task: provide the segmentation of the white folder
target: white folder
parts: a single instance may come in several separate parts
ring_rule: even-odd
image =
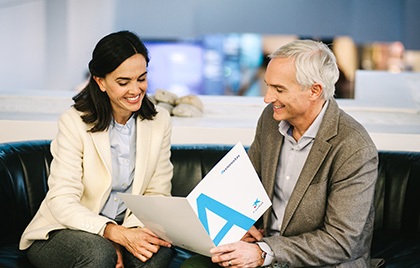
[[[182,248],[211,257],[209,252],[215,245],[190,205],[187,199],[182,197],[145,196],[126,194],[120,194],[121,197],[135,215],[145,226],[162,239]]]
[[[206,256],[211,256],[210,249],[216,246],[239,241],[248,230],[272,204],[264,189],[242,144],[238,143],[221,159],[191,192],[186,198],[182,197],[145,196],[127,194],[119,194],[127,206],[142,223],[159,237],[175,245]]]

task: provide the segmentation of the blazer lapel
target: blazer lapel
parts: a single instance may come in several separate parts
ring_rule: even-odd
[[[273,140],[271,143],[272,146],[268,149],[271,150],[266,154],[268,155],[267,160],[265,163],[265,171],[266,175],[263,177],[268,179],[264,182],[264,185],[266,185],[266,189],[267,193],[271,200],[273,197],[274,191],[274,187],[277,170],[277,169],[281,147],[283,141],[283,137],[279,132],[278,139]]]
[[[111,179],[112,169],[112,165],[111,154],[109,136],[108,131],[103,131],[99,132],[91,133],[92,140],[100,158],[105,165],[110,176],[109,179]]]
[[[106,169],[107,176],[101,177],[97,179],[102,180],[103,184],[102,192],[99,196],[101,201],[98,204],[98,212],[102,208],[106,201],[111,190],[112,180],[112,163],[110,145],[109,136],[108,131],[103,131],[101,132],[91,133],[92,140],[95,148],[100,160],[102,161]]]
[[[151,144],[152,132],[151,122],[148,120],[142,120],[138,117],[136,121],[136,162],[132,193],[135,194],[139,194],[143,186],[143,183],[148,163],[150,147]]]
[[[331,99],[329,102],[327,109],[311,150],[305,163],[295,187],[286,208],[280,232],[280,235],[283,235],[285,230],[290,222],[294,213],[315,176],[325,159],[331,147],[328,140],[337,135],[338,116],[339,112],[337,104],[335,100]]]
[[[274,185],[276,177],[277,168],[282,144],[284,137],[280,133],[278,129],[278,121],[275,121],[275,123],[269,124],[272,128],[268,131],[269,135],[267,137],[267,144],[271,145],[267,148],[263,148],[268,150],[266,159],[262,161],[263,166],[262,169],[263,174],[262,176],[263,180],[263,184],[268,195],[271,201],[273,199],[274,189]],[[264,228],[268,231],[270,219],[272,211],[272,206],[263,215]],[[274,120],[271,116],[269,120]]]

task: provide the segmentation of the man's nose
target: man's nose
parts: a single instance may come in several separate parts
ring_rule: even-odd
[[[264,102],[268,104],[269,103],[271,103],[275,101],[275,99],[274,95],[272,91],[273,90],[269,88],[268,87],[264,98]]]

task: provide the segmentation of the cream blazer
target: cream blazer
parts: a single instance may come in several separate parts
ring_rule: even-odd
[[[84,123],[81,118],[81,113],[72,107],[61,115],[58,121],[58,133],[51,145],[51,151],[53,158],[48,182],[49,190],[38,211],[23,233],[20,243],[20,250],[27,249],[36,240],[46,240],[50,231],[62,229],[74,229],[102,235],[106,224],[111,220],[99,214],[111,191],[111,180],[112,169],[110,143],[108,131],[92,133],[87,131],[93,126]],[[169,113],[164,109],[156,107],[158,113],[153,120],[142,120],[138,118],[136,122],[137,133],[136,142],[136,162],[132,193],[140,195],[170,195],[173,167],[170,161],[170,149],[171,125]],[[128,209],[123,224],[127,227],[142,226],[141,222]]]

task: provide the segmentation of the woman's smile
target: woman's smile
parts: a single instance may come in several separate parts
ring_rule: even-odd
[[[127,97],[123,98],[126,99],[128,102],[133,104],[138,102],[140,99],[141,94],[139,94],[133,97]]]

